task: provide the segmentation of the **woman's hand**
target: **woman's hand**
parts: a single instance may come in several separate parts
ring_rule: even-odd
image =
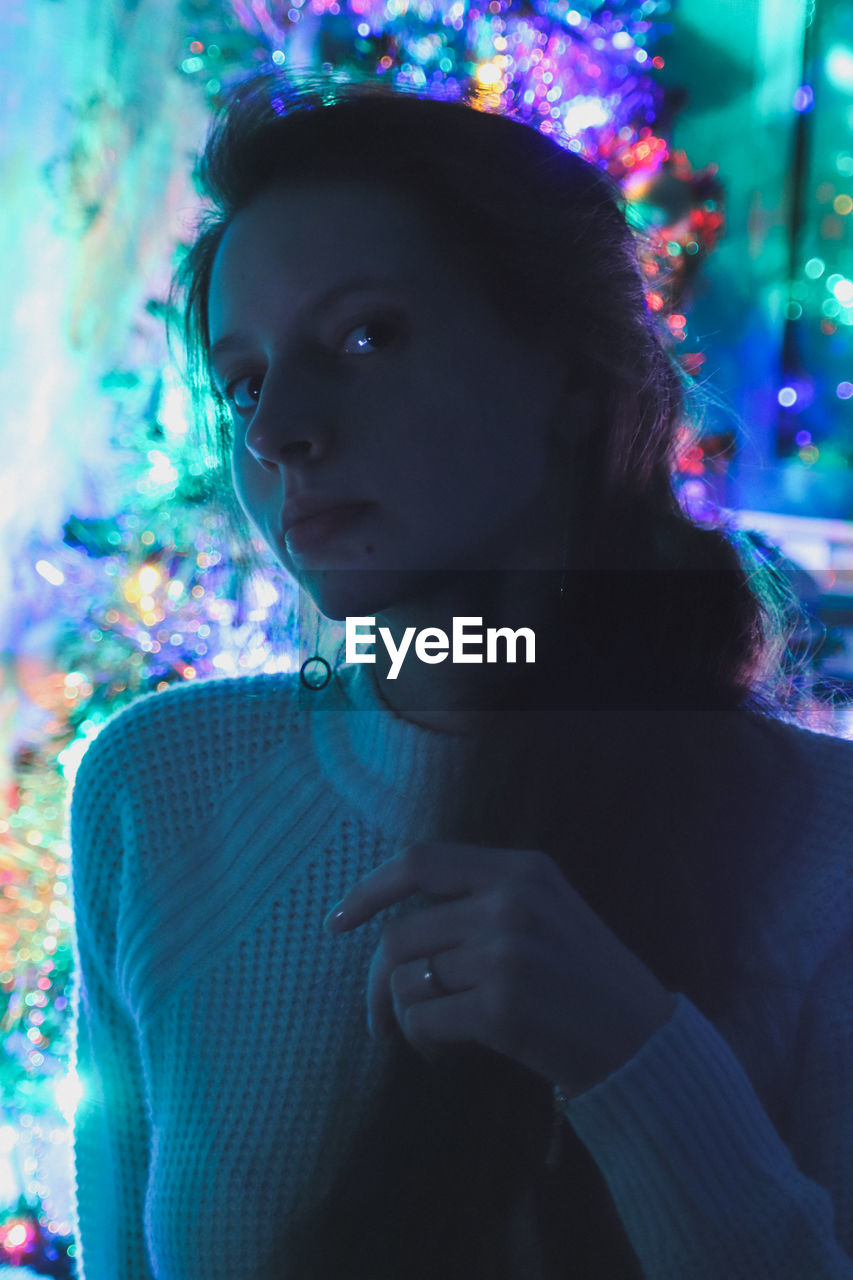
[[[360,926],[377,912],[420,892],[445,900],[387,922],[370,966],[367,991],[368,1025],[372,1033],[386,1034],[397,1023],[411,1046],[428,1057],[453,1044],[475,1042],[527,1065],[571,1096],[587,1091],[625,1063],[672,1015],[676,998],[614,934],[574,890],[553,859],[541,851],[494,848],[458,843],[412,844],[358,882],[328,914],[325,926],[336,934]],[[424,978],[430,963],[435,981]]]

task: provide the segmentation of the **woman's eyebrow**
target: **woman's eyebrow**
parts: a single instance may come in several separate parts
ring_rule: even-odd
[[[399,277],[380,277],[368,275],[356,277],[333,286],[321,293],[309,303],[298,309],[300,315],[306,312],[314,312],[335,302],[338,298],[355,291],[373,289],[399,289],[400,283]],[[210,348],[210,360],[213,365],[220,356],[252,344],[252,336],[242,330],[220,337]]]

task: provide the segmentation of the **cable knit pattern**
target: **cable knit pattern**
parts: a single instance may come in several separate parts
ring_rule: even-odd
[[[258,1269],[282,1220],[331,1175],[335,1155],[319,1149],[332,1063],[347,1061],[353,1122],[384,1051],[365,1033],[365,975],[387,914],[338,939],[321,930],[324,915],[355,881],[413,839],[447,839],[435,791],[467,757],[466,737],[423,729],[396,716],[380,697],[369,666],[352,663],[323,691],[306,691],[294,674],[205,681],[144,697],[113,718],[86,752],[72,795],[71,826],[75,937],[74,1052],[83,1092],[75,1119],[75,1214],[80,1280],[265,1280]],[[603,1172],[647,1280],[853,1280],[853,743],[792,728],[802,767],[819,794],[806,845],[757,911],[755,972],[771,981],[763,1008],[737,1007],[715,1027],[680,993],[672,1019],[619,1071],[567,1104],[565,1113]],[[768,1053],[790,1084],[790,1105],[771,1122],[759,1087]]]

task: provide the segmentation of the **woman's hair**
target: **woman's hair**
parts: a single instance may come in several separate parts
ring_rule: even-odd
[[[617,622],[610,638],[596,625],[603,596],[618,602],[625,586],[644,597],[668,680],[690,660],[704,688],[710,677],[768,715],[804,719],[819,710],[810,690],[808,654],[796,654],[790,643],[806,621],[786,577],[749,537],[732,527],[701,525],[685,513],[673,488],[677,456],[697,434],[703,415],[717,397],[685,375],[661,318],[647,306],[638,252],[644,234],[629,222],[621,189],[609,174],[520,120],[476,109],[463,100],[431,98],[377,80],[334,82],[317,74],[262,73],[236,89],[212,125],[194,177],[209,204],[173,276],[168,323],[180,316],[195,426],[206,454],[227,474],[233,427],[231,413],[211,374],[207,305],[213,261],[231,219],[271,185],[326,177],[374,182],[407,193],[434,229],[437,245],[519,328],[565,352],[567,379],[591,390],[598,410],[594,429],[578,435],[571,454],[572,472],[584,479],[568,493],[571,594],[596,652],[624,628]],[[250,548],[253,540],[229,482],[221,486],[234,524]]]
[[[685,991],[709,1014],[721,1008],[736,973],[737,940],[745,924],[737,904],[767,868],[742,856],[761,843],[759,806],[771,797],[772,769],[786,750],[777,725],[804,705],[803,676],[788,645],[802,619],[784,577],[735,529],[700,525],[682,510],[673,484],[678,451],[698,428],[690,407],[703,402],[670,349],[665,328],[646,303],[637,242],[619,186],[606,172],[519,119],[372,81],[340,82],[276,73],[255,77],[234,91],[212,126],[195,178],[210,203],[173,277],[173,314],[181,314],[189,384],[205,446],[226,466],[231,447],[231,415],[211,376],[207,306],[213,259],[231,219],[271,185],[329,178],[377,183],[408,195],[434,234],[436,248],[527,335],[565,353],[567,382],[592,395],[595,420],[566,453],[566,474],[583,478],[567,490],[573,659],[554,683],[575,731],[550,737],[533,718],[511,739],[493,734],[471,775],[444,801],[453,838],[549,851],[592,907],[671,989]],[[538,1225],[547,1280],[563,1275],[625,1277],[639,1273],[596,1164],[566,1124],[558,1169],[544,1169],[551,1092],[543,1080],[496,1055],[461,1054],[449,1064],[426,1065],[397,1035],[355,1137],[337,1153],[331,1117],[328,1149],[335,1153],[322,1194],[307,1195],[303,1219],[284,1226],[279,1267],[286,1277],[509,1277],[507,1224],[514,1206],[524,1202]],[[737,710],[754,712],[748,750],[737,748]],[[345,1097],[346,1062],[337,1063],[336,1096]],[[671,717],[653,716],[666,691]],[[571,700],[579,686],[592,692],[583,704]]]

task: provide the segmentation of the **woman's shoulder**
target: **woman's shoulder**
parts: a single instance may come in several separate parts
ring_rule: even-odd
[[[826,758],[849,763],[853,758],[853,738],[843,736],[827,729],[796,720],[789,721],[767,717],[757,717],[761,719],[768,719],[776,728],[777,732],[797,743],[802,750],[822,755]]]
[[[181,768],[185,770],[210,755],[223,759],[240,759],[255,750],[265,750],[299,727],[304,703],[300,693],[302,687],[298,673],[286,672],[215,678],[183,683],[158,692],[145,693],[112,714],[89,745],[79,767],[74,791],[106,773],[124,781],[161,768]]]
[[[802,796],[804,804],[807,793],[811,795],[810,815],[814,825],[830,838],[830,843],[845,842],[849,853],[853,848],[853,740],[795,721],[787,721],[763,715],[750,714],[748,718],[755,745],[766,742],[775,777],[781,788]]]
[[[248,719],[264,721],[286,720],[298,711],[300,682],[298,673],[288,672],[216,677],[174,685],[164,690],[142,694],[112,715],[102,731],[114,738],[152,732],[194,732],[206,723],[214,722],[224,728],[233,722],[240,723]]]
[[[109,900],[116,912],[129,835],[146,847],[160,828],[170,833],[202,822],[208,811],[260,765],[270,752],[285,745],[301,717],[298,674],[280,673],[214,679],[185,684],[138,697],[113,714],[90,743],[73,778],[69,808],[74,898],[84,917]]]
[[[846,737],[795,719],[787,720],[771,714],[752,709],[741,709],[738,714],[749,751],[767,751],[772,756],[776,772],[785,775],[789,782],[797,774],[818,775],[830,789],[838,784],[841,789],[838,798],[853,800],[853,789],[849,785],[853,776],[853,738]]]
[[[765,890],[773,907],[765,919],[768,936],[772,932],[781,962],[805,976],[827,952],[851,942],[853,930],[853,741],[796,723],[760,718],[754,722],[755,743],[766,743],[773,786],[767,793],[768,827],[775,843]]]

